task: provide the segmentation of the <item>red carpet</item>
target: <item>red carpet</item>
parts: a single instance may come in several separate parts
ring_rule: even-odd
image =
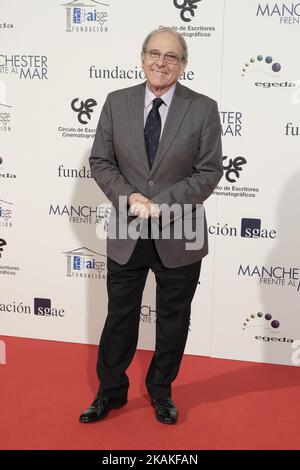
[[[6,337],[2,337],[6,344],[7,364],[0,365],[1,385],[0,397],[1,401],[0,449],[194,449],[300,449],[300,369],[296,367],[281,366],[215,359],[193,356],[184,356],[180,374],[174,385],[173,397],[180,411],[179,423],[174,426],[167,426],[156,421],[146,394],[144,378],[152,353],[138,350],[129,371],[131,385],[128,405],[120,410],[115,410],[103,421],[85,425],[78,422],[79,413],[93,400],[97,385],[95,370],[97,347],[83,345]]]

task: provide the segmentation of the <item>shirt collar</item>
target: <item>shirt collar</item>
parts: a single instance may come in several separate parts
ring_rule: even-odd
[[[166,93],[161,96],[161,98],[164,102],[164,103],[167,107],[171,107],[170,106],[175,90],[175,88],[176,84],[174,84]],[[148,86],[147,82],[146,84],[145,99],[145,108],[148,108],[155,98],[157,98]]]

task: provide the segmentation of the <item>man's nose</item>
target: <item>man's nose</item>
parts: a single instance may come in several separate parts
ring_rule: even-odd
[[[165,56],[162,54],[161,54],[157,62],[157,64],[160,68],[161,67],[166,65]]]

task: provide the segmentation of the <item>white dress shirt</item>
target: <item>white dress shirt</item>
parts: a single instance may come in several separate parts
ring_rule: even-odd
[[[174,93],[176,84],[174,84],[166,93],[161,96],[161,99],[165,102],[159,107],[159,111],[161,119],[161,134],[162,136],[163,129],[171,103]],[[146,83],[145,99],[144,104],[144,127],[145,125],[148,114],[152,108],[153,100],[157,97],[150,89]]]

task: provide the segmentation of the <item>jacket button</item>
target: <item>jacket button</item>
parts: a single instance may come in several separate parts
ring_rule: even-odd
[[[152,180],[150,180],[149,183],[150,186],[153,186],[154,185],[154,181]]]

